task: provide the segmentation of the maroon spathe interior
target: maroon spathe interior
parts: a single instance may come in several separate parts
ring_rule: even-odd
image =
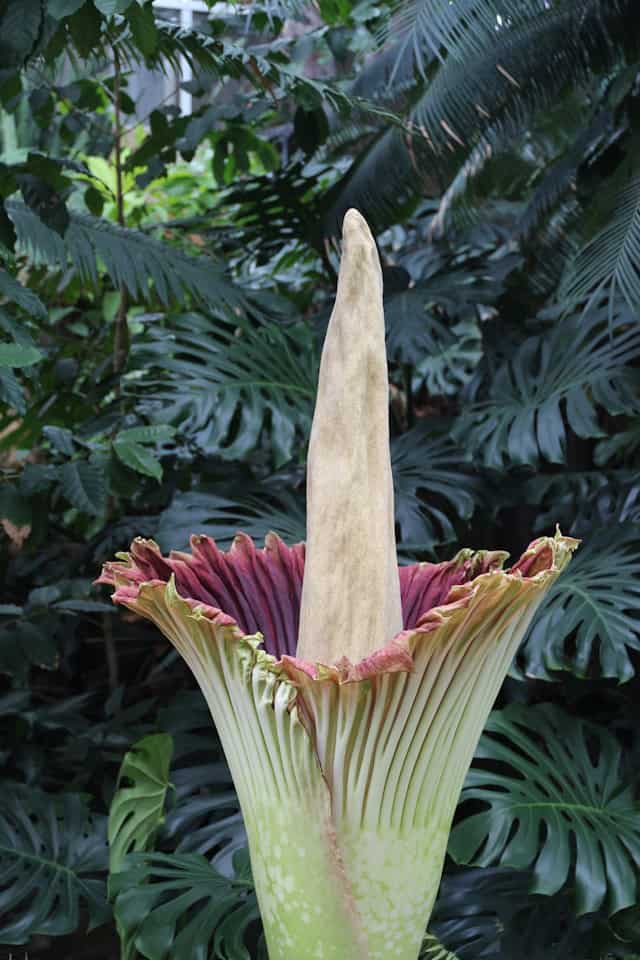
[[[166,559],[149,543],[137,540],[132,547],[134,566],[126,569],[120,564],[109,565],[102,580],[110,582],[116,569],[137,584],[152,580],[166,581],[174,574],[177,591],[181,595],[218,609],[234,619],[242,631],[248,634],[262,632],[266,651],[279,659],[284,653],[294,657],[296,652],[305,552],[304,544],[287,547],[276,535],[268,535],[265,549],[258,549],[248,536],[239,534],[229,552],[220,551],[214,541],[207,537],[192,537],[192,554],[174,552]],[[453,561],[437,564],[423,563],[399,568],[404,629],[412,629],[428,610],[445,602],[452,586],[468,581],[496,564],[492,554],[487,554],[486,562],[468,561]]]

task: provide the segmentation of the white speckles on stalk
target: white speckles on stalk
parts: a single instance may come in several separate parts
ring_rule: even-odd
[[[382,290],[382,274],[375,242],[364,219],[356,210],[348,210],[343,222],[343,248],[336,299],[323,349],[314,417],[307,460],[307,540],[297,657],[332,664],[344,656],[355,662],[380,648],[402,630],[402,623],[394,525],[394,502],[389,443],[389,397]]]

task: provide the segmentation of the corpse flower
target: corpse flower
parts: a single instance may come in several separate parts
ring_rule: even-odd
[[[164,558],[154,541],[137,539],[118,562],[106,563],[100,581],[114,586],[113,600],[154,622],[186,660],[206,698],[228,760],[246,825],[253,872],[270,960],[416,960],[437,891],[455,806],[480,733],[519,643],[543,595],[567,563],[578,542],[560,535],[535,540],[516,564],[504,571],[505,552],[462,550],[452,561],[397,567],[389,443],[388,400],[381,271],[375,243],[363,218],[353,209],[345,217],[337,296],[324,345],[308,460],[308,543],[288,547],[272,533],[261,550],[240,533],[227,553],[206,536],[192,536],[190,553],[174,552]]]

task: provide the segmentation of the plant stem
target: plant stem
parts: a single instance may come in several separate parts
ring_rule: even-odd
[[[120,226],[125,227],[122,150],[123,133],[121,111],[121,85],[122,79],[120,58],[116,44],[112,46],[114,58],[114,85],[113,96],[115,125],[114,138],[114,154],[116,178],[116,193],[117,219]],[[129,341],[127,321],[129,299],[127,287],[123,283],[120,288],[120,299],[115,319],[113,355],[113,366],[114,372],[118,378],[125,368],[129,350]],[[119,382],[115,390],[120,393]]]

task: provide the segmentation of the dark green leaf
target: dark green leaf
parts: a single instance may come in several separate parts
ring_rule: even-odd
[[[526,675],[539,679],[552,679],[549,671],[570,670],[579,676],[586,676],[598,661],[601,675],[627,681],[635,674],[634,665],[627,649],[640,650],[640,529],[632,524],[615,524],[605,531],[596,532],[586,540],[569,567],[550,589],[537,612],[519,654],[518,661]]]
[[[10,301],[18,305],[22,310],[39,319],[46,319],[47,315],[47,310],[36,294],[31,290],[21,284],[6,271],[0,268],[0,295]]]
[[[106,818],[90,814],[84,798],[71,792],[55,796],[46,795],[32,788],[6,783],[0,794],[0,858],[2,865],[2,889],[0,896],[0,942],[11,944],[26,944],[33,935],[60,936],[75,931],[81,923],[81,910],[87,909],[90,929],[107,919],[109,914],[104,879],[107,863]]]
[[[21,67],[35,50],[43,28],[44,16],[44,6],[41,0],[12,0],[0,6],[0,64],[4,69]]]
[[[65,428],[54,426],[44,426],[42,432],[54,449],[68,456],[73,456],[75,449],[72,431]]]
[[[493,762],[489,768],[471,768],[461,799],[479,802],[484,809],[463,819],[453,828],[448,849],[457,862],[486,866],[495,863],[520,869],[533,867],[533,892],[552,896],[570,880],[575,885],[578,914],[595,911],[605,903],[611,914],[634,903],[640,862],[640,808],[634,797],[633,785],[625,781],[621,769],[621,747],[611,733],[549,705],[526,707],[514,705],[492,713],[476,754],[476,760]]]
[[[83,512],[93,515],[100,515],[106,507],[106,491],[103,473],[100,467],[83,460],[73,460],[63,465],[60,471],[60,490],[70,505]]]
[[[152,4],[148,0],[141,6],[137,2],[129,5],[126,10],[126,17],[130,26],[135,44],[145,57],[151,55],[156,51],[159,41]]]
[[[169,784],[169,769],[173,747],[171,735],[163,733],[149,736],[137,742],[125,756],[118,775],[118,787],[111,804],[109,818],[110,874],[121,871],[124,857],[132,851],[142,852],[149,850],[156,832],[164,820],[164,805]]]
[[[43,356],[40,351],[33,347],[24,345],[0,343],[0,367],[28,367],[40,361]]]
[[[118,458],[128,467],[138,473],[155,478],[156,480],[161,481],[163,473],[162,466],[158,459],[139,443],[115,439],[113,448]]]
[[[249,960],[249,954],[243,942],[243,932],[259,915],[252,886],[244,880],[229,881],[213,869],[204,857],[194,854],[134,854],[125,859],[122,871],[112,877],[112,887],[115,895],[114,912],[121,929],[135,942],[137,949],[149,960],[165,960],[166,956],[195,957],[223,957],[227,960]]]

